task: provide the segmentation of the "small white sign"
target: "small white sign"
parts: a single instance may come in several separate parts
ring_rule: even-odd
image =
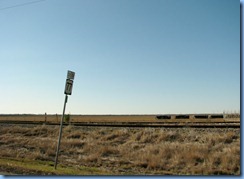
[[[65,91],[64,92],[65,94],[70,95],[72,94],[72,91],[73,81],[69,79],[66,79]]]
[[[75,72],[69,71],[68,71],[67,75],[67,79],[74,80]]]

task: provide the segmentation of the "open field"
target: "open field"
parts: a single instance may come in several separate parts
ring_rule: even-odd
[[[240,175],[240,128],[230,129],[226,128],[220,129],[196,128],[179,128],[175,129],[163,128],[112,128],[106,127],[102,128],[90,127],[78,127],[70,125],[64,127],[62,140],[60,150],[58,170],[54,170],[53,167],[59,130],[59,126],[39,125],[20,125],[0,124],[0,171],[4,172],[9,171],[17,174],[58,175],[161,175]]]
[[[240,117],[238,116],[228,116],[225,118],[218,118],[210,119],[212,118],[206,119],[195,119],[193,114],[189,114],[189,119],[174,119],[175,117],[177,115],[172,115],[173,119],[156,119],[156,115],[70,115],[70,122],[122,122],[172,122],[216,122],[235,121],[240,121]],[[61,118],[61,115],[55,114],[53,115],[0,115],[0,121],[31,121],[50,122],[59,123]]]
[[[127,121],[141,122],[145,121],[146,122],[150,122],[155,121],[155,115],[71,115],[71,122],[129,122]],[[60,122],[61,117],[62,116],[57,114],[57,115],[11,115],[0,115],[0,121],[3,120],[10,120],[29,121],[56,122]]]

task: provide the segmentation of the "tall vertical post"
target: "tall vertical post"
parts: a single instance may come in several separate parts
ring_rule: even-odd
[[[63,122],[65,111],[67,101],[68,97],[66,93],[64,104],[63,111],[63,112],[60,124],[59,136],[58,141],[56,153],[55,164],[55,168],[56,170],[58,160],[58,156],[60,145],[62,133],[62,128]]]
[[[62,129],[63,121],[65,113],[66,104],[68,99],[68,95],[71,95],[72,92],[73,82],[75,74],[74,72],[70,71],[68,71],[67,76],[65,87],[64,94],[65,94],[65,98],[64,103],[63,112],[60,124],[59,136],[58,140],[56,153],[55,162],[54,168],[56,169],[57,167],[58,157],[61,140],[62,134]]]

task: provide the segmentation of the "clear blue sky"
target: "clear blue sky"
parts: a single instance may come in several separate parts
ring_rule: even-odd
[[[67,70],[76,72],[72,94],[69,98],[66,109],[66,113],[77,114],[156,114],[179,113],[207,113],[232,112],[240,110],[240,1],[236,0],[82,0],[46,0],[26,5],[21,5],[35,0],[0,0],[0,28],[1,94],[0,113],[62,113],[64,97],[64,88]]]

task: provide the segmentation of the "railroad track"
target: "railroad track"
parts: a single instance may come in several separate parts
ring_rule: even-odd
[[[169,128],[181,128],[185,127],[198,128],[240,128],[240,122],[235,121],[217,122],[187,122],[181,121],[183,122],[73,122],[69,124],[65,123],[62,124],[65,125],[69,125],[78,126],[99,127],[147,127],[160,128],[164,127]],[[60,125],[60,123],[49,122],[37,121],[0,121],[0,124],[13,124],[34,125],[44,125],[42,124],[49,125]]]

